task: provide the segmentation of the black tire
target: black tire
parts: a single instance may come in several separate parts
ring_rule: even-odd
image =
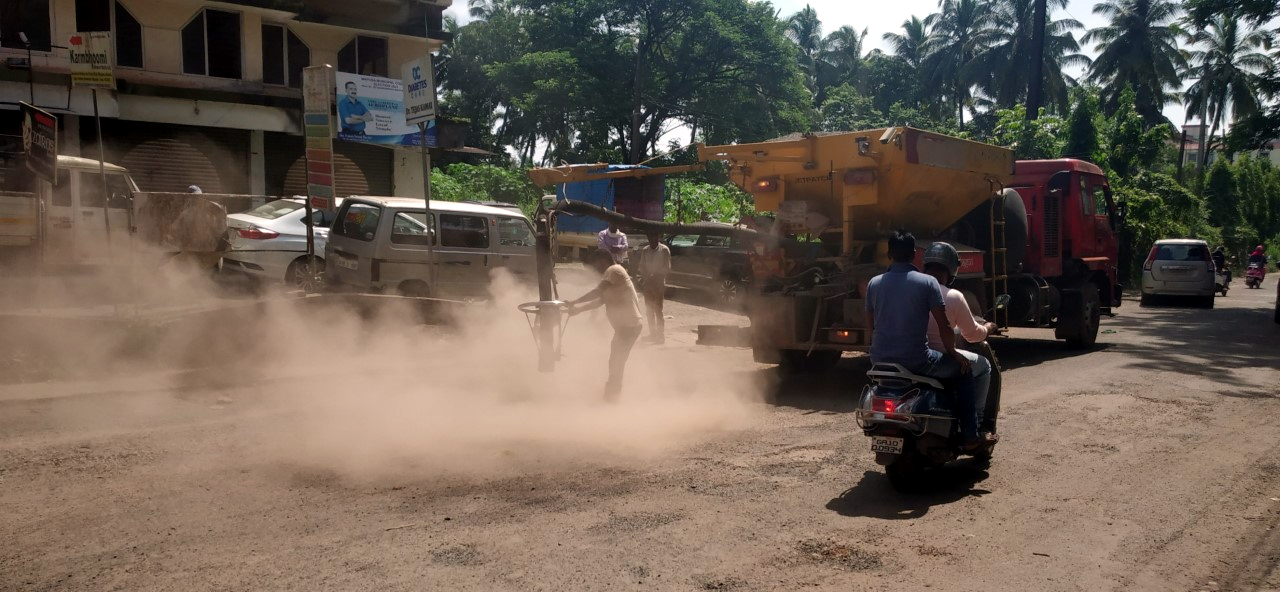
[[[325,264],[323,258],[315,257],[315,272],[311,270],[307,257],[300,257],[292,262],[288,267],[284,278],[286,285],[293,289],[301,290],[307,293],[317,293],[322,283],[316,279],[325,271]]]
[[[1204,297],[1199,301],[1200,308],[1209,309],[1213,309],[1214,307],[1215,295],[1209,295],[1211,296]]]
[[[785,374],[818,374],[827,372],[837,364],[841,357],[841,352],[837,350],[815,350],[811,352],[804,350],[782,350],[779,367]]]
[[[718,293],[717,295],[722,303],[731,307],[742,307],[745,300],[745,296],[747,288],[747,282],[734,275],[726,274],[721,277],[717,287]]]
[[[1142,294],[1140,297],[1140,301],[1139,303],[1140,307],[1148,307],[1152,305],[1154,301],[1154,296],[1146,294]]]
[[[418,280],[407,280],[397,286],[397,291],[401,296],[410,297],[428,297],[430,294],[429,288],[425,282]]]
[[[1092,348],[1096,343],[1100,320],[1100,304],[1097,286],[1091,283],[1086,283],[1079,290],[1080,305],[1071,311],[1078,316],[1075,320],[1075,325],[1073,333],[1065,336],[1066,344],[1075,349],[1085,349]]]

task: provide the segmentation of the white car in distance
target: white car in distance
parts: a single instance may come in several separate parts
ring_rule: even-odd
[[[307,230],[304,197],[297,196],[273,201],[240,213],[227,215],[227,236],[230,248],[223,256],[222,267],[223,273],[240,273],[263,283],[285,283],[288,287],[312,291],[314,274],[308,266],[307,247]],[[316,209],[313,213],[314,250],[316,261],[316,273],[324,270],[323,254],[333,214]]]

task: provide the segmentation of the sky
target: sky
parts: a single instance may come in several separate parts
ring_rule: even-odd
[[[783,18],[802,10],[807,4],[814,8],[823,24],[824,35],[848,25],[860,31],[864,28],[868,29],[867,42],[867,51],[876,48],[889,51],[882,38],[885,32],[898,32],[902,23],[913,15],[923,17],[938,10],[938,0],[771,0]],[[1051,14],[1054,19],[1072,18],[1082,23],[1086,29],[1076,32],[1078,40],[1084,31],[1105,24],[1105,20],[1091,13],[1096,0],[1071,0],[1065,10],[1056,10]],[[464,24],[468,21],[466,0],[453,0],[453,4],[446,12]],[[1167,105],[1163,113],[1175,124],[1181,125],[1185,112],[1182,105]],[[1092,47],[1086,47],[1084,52],[1092,58],[1095,54]]]

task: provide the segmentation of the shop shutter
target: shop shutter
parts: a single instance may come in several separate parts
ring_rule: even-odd
[[[122,122],[115,120],[103,120],[103,132],[108,141],[108,160],[127,168],[142,191],[165,192],[185,192],[190,185],[198,185],[206,193],[245,194],[249,192],[249,132],[245,130],[150,124],[139,122]],[[92,142],[92,126],[81,125],[82,135],[89,135]]]
[[[335,194],[340,197],[359,195],[391,196],[393,188],[393,151],[389,149],[345,142],[334,141]],[[283,191],[284,195],[305,194],[306,189],[305,168],[305,159],[298,156],[289,168],[284,178]]]

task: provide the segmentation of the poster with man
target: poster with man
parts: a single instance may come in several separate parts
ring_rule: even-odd
[[[402,80],[336,72],[338,128],[337,138],[344,141],[394,146],[420,146],[418,127],[406,124],[405,119],[403,84]],[[437,146],[433,121],[427,129],[427,147]]]

